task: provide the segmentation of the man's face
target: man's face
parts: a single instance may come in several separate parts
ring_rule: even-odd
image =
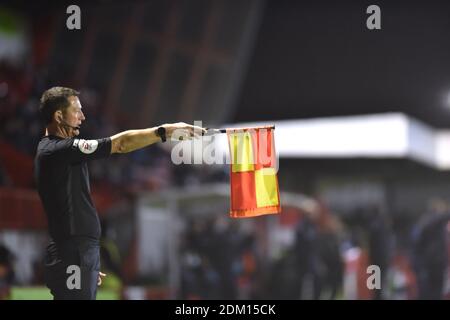
[[[85,117],[82,111],[82,107],[79,100],[76,96],[69,97],[70,105],[63,113],[63,119],[66,125],[74,127],[80,127],[82,123],[85,119]],[[67,132],[70,137],[76,136],[80,134],[79,129],[72,128],[66,127]]]

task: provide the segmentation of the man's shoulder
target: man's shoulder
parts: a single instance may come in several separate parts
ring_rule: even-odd
[[[70,148],[73,146],[74,140],[73,138],[57,138],[50,136],[46,136],[42,137],[38,144],[37,153],[37,155],[42,156],[49,156],[62,149]]]

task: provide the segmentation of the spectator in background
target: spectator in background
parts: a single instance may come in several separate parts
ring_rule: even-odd
[[[102,228],[101,232],[100,247],[100,253],[101,265],[105,273],[109,276],[103,280],[103,288],[109,290],[113,290],[119,292],[122,286],[121,258],[118,247],[110,234],[112,233],[112,229],[111,229],[107,219],[102,219],[101,222]]]
[[[418,286],[418,298],[426,300],[438,300],[443,298],[443,290],[448,261],[447,234],[447,225],[450,219],[450,214],[449,205],[446,201],[439,199],[433,199],[431,205],[430,211],[424,214],[413,229],[412,240],[412,252],[413,264],[416,274]]]
[[[367,265],[375,265],[379,267],[381,271],[381,289],[367,290],[367,298],[377,300],[385,298],[386,278],[392,256],[392,244],[393,238],[389,219],[377,205],[369,205],[356,208],[349,213],[347,217],[347,223],[352,231],[353,242],[359,244],[357,245],[363,252],[367,252]]]
[[[13,260],[13,255],[11,251],[7,247],[0,243],[0,300],[7,299],[10,293],[10,288],[13,283],[15,276],[14,277]]]
[[[384,288],[386,288],[386,277],[390,262],[392,253],[392,233],[390,228],[390,224],[385,214],[383,214],[382,210],[376,207],[369,207],[364,212],[364,224],[367,232],[369,256],[369,264],[378,266],[381,271],[381,288],[373,291],[373,299],[378,300],[382,299],[384,296]]]
[[[321,277],[321,298],[331,300],[336,299],[342,288],[344,273],[344,263],[341,255],[340,248],[341,239],[338,230],[339,226],[337,220],[330,216],[329,221],[326,228],[321,231],[319,235],[319,241],[318,245],[322,268],[323,271]]]
[[[322,276],[324,272],[323,262],[321,259],[319,241],[319,232],[318,227],[314,220],[306,216],[298,223],[296,231],[295,250],[297,258],[297,268],[299,275],[299,299],[312,299],[316,300],[320,298],[322,286]]]
[[[221,296],[221,281],[220,276],[213,266],[211,265],[210,256],[211,241],[213,238],[211,221],[207,221],[207,219],[193,219],[188,222],[184,240],[182,243],[181,252],[182,259],[181,268],[181,299],[197,300],[200,299],[219,299]]]

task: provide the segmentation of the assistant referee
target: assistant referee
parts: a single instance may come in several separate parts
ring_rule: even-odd
[[[79,92],[70,88],[54,87],[43,93],[40,103],[40,112],[46,126],[46,131],[38,145],[34,165],[34,171],[37,188],[47,217],[50,239],[45,258],[45,282],[55,299],[82,299],[95,300],[97,291],[97,286],[101,284],[101,277],[105,276],[100,270],[99,240],[101,233],[99,218],[90,195],[89,175],[86,161],[105,158],[114,153],[127,153],[170,138],[178,129],[189,138],[204,133],[205,129],[184,123],[166,124],[156,127],[138,130],[128,130],[109,137],[92,140],[79,139],[80,127],[85,119],[79,99]]]

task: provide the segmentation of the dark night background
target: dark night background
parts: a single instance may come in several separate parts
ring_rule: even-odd
[[[401,111],[421,119],[432,126],[445,127],[450,125],[450,105],[446,98],[450,93],[450,3],[441,1],[295,1],[282,0],[268,2],[249,69],[235,115],[236,121],[262,120],[313,117],[393,111]],[[365,9],[371,4],[377,4],[381,9],[381,30],[367,30]]]

